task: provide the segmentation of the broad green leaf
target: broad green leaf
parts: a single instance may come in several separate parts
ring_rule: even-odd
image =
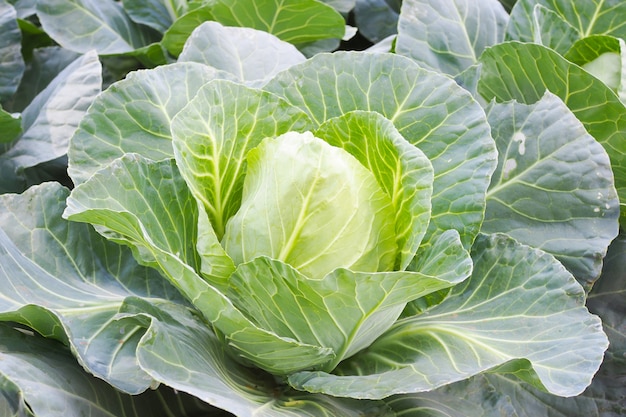
[[[0,0],[0,32],[2,35],[0,38],[0,101],[4,101],[13,95],[17,89],[25,68],[24,61],[21,52],[21,33],[17,21],[17,14],[15,8],[5,0]]]
[[[337,268],[347,268],[354,271],[375,272],[393,270],[398,250],[395,237],[395,217],[390,196],[384,193],[373,174],[351,155],[342,149],[330,145],[308,132],[304,133],[291,132],[275,138],[268,138],[247,154],[248,165],[244,182],[241,206],[227,224],[222,244],[236,264],[250,261],[259,256],[267,256],[287,263],[311,279],[320,279]]]
[[[598,35],[594,35],[580,40],[571,47],[564,56],[570,61],[582,67],[593,75],[601,80],[610,88],[617,93],[622,102],[626,104],[626,44],[623,39],[610,36]]]
[[[0,154],[4,151],[8,150],[11,143],[20,135],[22,131],[21,122],[21,115],[14,115],[7,112],[0,107],[0,132],[3,132],[0,136]]]
[[[516,100],[521,103],[531,104],[539,100],[547,90],[560,97],[593,137],[603,145],[609,155],[615,179],[615,184],[622,204],[626,203],[626,143],[623,139],[626,129],[626,107],[610,88],[578,66],[568,61],[552,50],[540,45],[508,42],[487,49],[481,58],[482,67],[478,90],[480,94],[488,100],[495,98],[498,102]],[[626,213],[622,213],[620,223],[626,222]]]
[[[332,54],[320,54],[302,64],[291,67],[274,78],[264,88],[285,98],[291,103],[306,111],[318,126],[327,120],[355,110],[376,111],[391,121],[402,136],[423,151],[433,165],[434,177],[431,220],[425,240],[427,245],[433,235],[449,229],[457,229],[466,248],[470,246],[479,229],[485,206],[484,197],[490,177],[496,164],[496,151],[483,110],[470,94],[447,77],[424,70],[408,58],[390,54],[367,54],[352,52],[336,52]]]
[[[287,373],[294,369],[309,368],[332,359],[332,352],[328,349],[303,344],[291,339],[285,339],[263,329],[259,329],[234,307],[229,299],[200,277],[196,271],[195,234],[198,220],[196,202],[186,187],[172,160],[154,162],[133,154],[128,154],[96,173],[86,182],[76,187],[68,199],[64,216],[71,220],[91,223],[108,238],[116,242],[130,246],[135,256],[142,263],[154,266],[201,312],[204,317],[224,334],[229,345],[238,350],[239,355],[271,372],[278,373]]]
[[[177,57],[183,51],[184,45],[193,31],[204,22],[215,20],[211,10],[211,6],[203,6],[201,7],[190,10],[175,20],[171,26],[165,32],[161,42],[170,54]]]
[[[505,233],[523,243],[550,253],[560,260],[585,287],[589,288],[600,274],[603,258],[609,244],[618,233],[619,202],[613,183],[613,177],[608,156],[602,146],[593,138],[559,98],[548,92],[536,103],[528,105],[511,102],[501,104],[491,103],[486,111],[498,149],[499,161],[487,194],[487,207],[482,230],[486,233]]]
[[[80,54],[55,46],[35,49],[33,52],[21,82],[15,95],[10,101],[6,102],[7,106],[6,109],[12,112],[22,112],[40,92],[44,90],[53,80],[57,76],[68,66],[73,62],[80,57]]]
[[[5,172],[0,183],[0,190],[18,192],[23,191],[20,187],[23,180],[23,170],[60,157],[67,153],[70,138],[83,116],[101,88],[101,66],[97,56],[93,51],[78,58],[53,79],[43,91],[39,93],[21,114],[23,132],[14,146],[0,156],[0,164]]]
[[[98,376],[124,391],[138,393],[148,388],[152,380],[136,365],[134,350],[143,330],[112,321],[127,296],[142,296],[155,300],[161,298],[182,302],[178,293],[153,270],[139,267],[128,251],[106,241],[88,226],[66,222],[60,218],[68,191],[56,183],[49,183],[27,189],[22,195],[6,194],[0,198],[0,278],[4,294],[0,301],[0,320],[22,322],[40,333],[69,343],[82,365]]]
[[[599,318],[590,314],[584,305],[585,294],[582,288],[560,263],[548,254],[518,243],[505,235],[479,235],[472,251],[474,269],[470,279],[454,287],[444,301],[420,315],[400,320],[365,351],[342,363],[333,375],[316,372],[300,372],[290,376],[289,382],[298,389],[364,398],[382,398],[392,394],[427,391],[449,383],[461,380],[501,365],[500,372],[516,373],[538,387],[559,396],[572,396],[581,393],[590,383],[601,362],[608,343]]]
[[[569,49],[579,38],[579,34],[577,30],[560,16],[558,13],[537,3],[533,10],[533,24],[532,29],[534,42],[548,47],[553,49],[560,54],[565,54]]]
[[[123,9],[134,22],[148,26],[162,33],[164,33],[173,23],[178,18],[187,11],[187,2],[184,0],[122,0]]]
[[[359,33],[372,42],[379,42],[388,37],[397,34],[397,30],[399,15],[398,11],[394,10],[385,0],[358,0],[354,9],[354,17],[356,25],[359,29]]]
[[[133,22],[124,11],[121,4],[112,0],[39,0],[37,4],[37,15],[43,28],[54,40],[67,49],[82,53],[95,49],[99,55],[127,53],[147,45],[156,40],[151,32]]]
[[[401,253],[394,269],[404,270],[413,259],[425,234],[430,220],[433,176],[433,170],[429,160],[418,148],[412,145],[403,138],[391,122],[378,113],[355,111],[328,120],[315,131],[315,135],[323,139],[331,145],[345,149],[374,174],[379,185],[390,196],[395,215],[395,229],[396,243]]]
[[[126,153],[137,153],[143,156],[157,161],[172,158],[173,154],[170,129],[171,120],[196,94],[200,86],[216,78],[228,77],[228,75],[197,63],[179,63],[159,67],[153,70],[132,72],[123,80],[113,85],[98,97],[83,118],[72,138],[68,154],[69,160],[69,174],[76,184],[82,183],[98,170]]]
[[[196,28],[188,39],[182,52],[179,57],[178,62],[190,61],[202,63],[233,74],[237,80],[244,81],[264,80],[293,65],[304,61],[305,57],[292,45],[266,32],[249,28],[227,27],[215,22],[205,22]]]
[[[268,32],[282,40],[293,44],[297,44],[331,38],[341,39],[344,35],[345,29],[345,22],[343,17],[331,7],[321,2],[314,0],[300,0],[296,2],[286,2],[282,0],[216,0],[211,9],[215,20],[226,26],[248,27]]]
[[[458,276],[452,282],[435,277],[412,272],[361,273],[343,269],[337,269],[320,280],[312,280],[285,263],[265,257],[258,257],[251,261],[240,265],[230,279],[231,287],[226,295],[254,322],[264,329],[270,329],[281,336],[295,339],[308,344],[331,348],[336,355],[333,361],[322,366],[329,372],[342,360],[367,347],[391,326],[398,317],[407,302],[458,283]]]
[[[333,417],[337,416],[358,417],[365,415],[374,415],[382,417],[391,417],[395,416],[382,402],[376,401],[343,399],[320,395],[298,392],[279,382],[269,375],[239,364],[228,353],[221,342],[204,324],[184,310],[169,308],[160,314],[154,313],[151,325],[138,351],[138,357],[141,364],[155,379],[181,392],[186,392],[206,402],[240,416],[279,417]]]
[[[622,38],[626,37],[626,28],[623,24],[623,17],[626,12],[626,4],[618,0],[581,0],[577,1],[563,0],[518,0],[512,10],[509,24],[507,28],[507,39],[529,42],[533,42],[533,17],[535,6],[540,5],[556,13],[577,31],[580,39],[596,34],[610,35]]]
[[[139,417],[148,415],[156,417],[164,417],[194,413],[217,411],[208,406],[200,404],[189,396],[176,393],[169,389],[161,389],[134,396],[121,393],[109,385],[87,373],[76,362],[67,349],[57,342],[30,335],[25,331],[16,329],[0,323],[0,336],[2,343],[0,350],[0,398],[13,393],[14,414],[1,414],[5,416],[65,417],[69,415],[86,415],[96,417],[109,417],[115,415],[123,415],[129,417]],[[4,400],[0,399],[0,411],[4,411],[2,405]]]
[[[227,221],[237,211],[241,203],[241,195],[248,151],[259,144],[264,138],[275,136],[294,130],[301,130],[307,128],[310,122],[305,113],[277,97],[264,91],[252,89],[229,81],[214,81],[201,88],[185,108],[178,113],[171,123],[174,151],[179,168],[195,197],[204,203],[205,208],[218,239],[222,239]]]
[[[404,0],[402,6],[398,27],[398,35],[395,52],[399,54],[412,58],[422,65],[450,75],[456,75],[477,62],[478,58],[486,47],[500,43],[504,40],[504,32],[508,17],[501,4],[496,0],[483,0],[479,2],[472,0]]]

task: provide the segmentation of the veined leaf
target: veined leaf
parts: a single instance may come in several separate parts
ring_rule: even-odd
[[[197,63],[179,63],[159,67],[153,70],[132,72],[123,80],[113,85],[98,97],[80,123],[71,140],[71,145],[68,153],[69,163],[68,171],[74,183],[79,184],[85,181],[95,172],[126,153],[137,153],[147,158],[157,161],[173,158],[173,153],[170,128],[171,120],[197,93],[198,87],[216,78],[230,77],[226,74]]]
[[[603,258],[609,244],[618,233],[619,202],[613,183],[613,177],[608,156],[602,146],[593,138],[559,98],[548,92],[536,104],[528,105],[511,102],[502,104],[492,103],[486,110],[499,153],[499,162],[487,194],[487,208],[482,230],[486,233],[505,233],[523,243],[550,253],[562,262],[583,285],[589,288],[600,274]]]
[[[126,392],[138,393],[148,388],[152,380],[136,365],[134,350],[143,329],[127,326],[127,323],[111,321],[128,296],[141,296],[153,299],[163,298],[183,302],[179,294],[160,277],[156,271],[138,266],[129,252],[118,245],[108,243],[88,226],[66,222],[60,218],[68,191],[56,183],[49,183],[32,187],[21,195],[6,194],[0,197],[0,257],[0,279],[3,284],[3,296],[0,300],[0,320],[20,321],[43,335],[57,338],[70,344],[83,365],[93,373]]]
[[[315,0],[300,0],[296,2],[286,2],[282,0],[216,0],[211,9],[215,20],[226,26],[248,27],[268,32],[285,41],[294,44],[316,41],[321,39],[336,38],[340,39],[344,36],[345,28],[344,18],[330,6]]]
[[[188,39],[182,52],[179,57],[178,62],[192,61],[202,63],[233,74],[238,81],[262,81],[293,65],[304,61],[305,57],[293,45],[283,41],[273,35],[266,32],[249,28],[227,27],[215,22],[205,22],[196,28]]]
[[[529,42],[533,42],[533,17],[535,6],[540,5],[556,13],[577,31],[580,39],[595,34],[611,35],[622,38],[626,37],[626,28],[623,24],[622,16],[626,13],[626,4],[618,0],[599,1],[595,0],[582,0],[573,2],[568,0],[518,0],[512,10],[507,33],[507,39]]]
[[[482,67],[478,90],[480,94],[488,100],[495,98],[499,101],[517,100],[522,103],[531,104],[539,100],[547,89],[560,97],[593,137],[603,145],[609,155],[615,179],[615,185],[622,204],[626,203],[626,141],[622,140],[626,132],[626,107],[610,88],[578,66],[568,61],[552,50],[540,45],[515,42],[508,42],[493,47],[485,51],[481,59]],[[626,221],[626,213],[622,213],[620,220],[622,224]]]
[[[81,53],[85,53],[91,50],[96,50],[98,54],[117,54],[126,53],[145,46],[155,41],[153,34],[142,28],[132,21],[124,11],[120,3],[110,0],[42,0],[37,2],[37,15],[45,32],[65,48]]]
[[[290,376],[289,382],[299,389],[362,398],[382,398],[392,394],[427,391],[452,382],[462,380],[491,368],[506,364],[500,371],[516,373],[531,383],[556,395],[567,396],[577,395],[584,390],[599,367],[608,344],[599,319],[584,308],[584,290],[557,260],[545,253],[520,244],[505,235],[480,235],[473,248],[474,270],[470,279],[454,287],[444,301],[419,315],[400,320],[365,351],[342,363],[334,375],[317,372],[300,372]]]
[[[43,91],[39,93],[21,114],[23,133],[11,148],[0,156],[0,163],[6,173],[0,182],[0,190],[7,192],[22,192],[25,184],[23,170],[66,155],[70,138],[87,109],[101,89],[101,66],[96,54],[92,51],[78,58],[55,77]]]
[[[15,8],[5,0],[0,0],[0,33],[2,33],[0,40],[0,101],[4,101],[13,95],[17,89],[25,68],[24,62],[21,52],[21,33],[17,21],[17,14]]]
[[[236,264],[250,261],[259,256],[267,256],[287,263],[311,279],[320,279],[338,267],[363,272],[393,271],[398,250],[395,238],[395,219],[390,196],[384,193],[372,173],[344,150],[330,145],[309,133],[290,132],[275,138],[268,138],[247,154],[248,166],[243,188],[241,207],[228,222],[222,244]]]
[[[405,139],[422,150],[433,165],[434,175],[431,221],[424,241],[427,245],[432,236],[449,229],[458,229],[464,246],[469,247],[479,229],[484,211],[484,197],[490,177],[496,164],[496,153],[483,110],[468,93],[447,77],[424,70],[408,58],[390,54],[366,54],[351,52],[336,52],[332,54],[320,54],[302,64],[293,66],[275,77],[264,88],[285,98],[291,103],[307,112],[317,126],[332,118],[354,110],[376,111],[391,121]]]
[[[210,5],[203,5],[200,7],[191,9],[174,21],[172,25],[167,29],[161,41],[161,43],[172,56],[179,56],[183,49],[185,43],[193,31],[204,22],[215,20]]]
[[[256,326],[234,307],[230,300],[197,274],[198,262],[195,248],[198,219],[196,201],[186,187],[172,160],[156,162],[147,160],[135,154],[129,154],[110,164],[72,191],[64,215],[71,220],[92,223],[109,239],[130,246],[135,256],[143,263],[156,267],[201,312],[204,317],[224,334],[229,344],[248,360],[271,372],[278,373],[287,373],[294,369],[309,368],[332,359],[332,351],[321,347],[303,344],[291,339],[283,338]]]
[[[479,2],[472,0],[404,0],[402,6],[398,27],[398,35],[395,52],[409,57],[423,65],[454,76],[476,63],[483,50],[504,40],[504,32],[509,17],[498,0],[483,0]]]
[[[578,40],[579,34],[576,29],[561,17],[558,13],[539,4],[536,4],[533,10],[533,42],[549,47],[562,54],[568,51],[571,46]]]
[[[405,270],[413,259],[430,222],[433,173],[432,165],[426,156],[417,148],[404,139],[390,121],[378,113],[358,111],[354,111],[327,121],[315,131],[315,135],[323,139],[330,144],[345,149],[373,173],[378,183],[391,199],[395,215],[395,236],[400,255],[395,269]]]
[[[0,338],[2,342],[0,349],[0,396],[12,395],[13,414],[3,413],[2,416],[36,416],[65,417],[69,415],[87,415],[95,417],[106,417],[114,415],[122,415],[130,417],[140,417],[148,414],[157,417],[165,417],[173,415],[187,415],[194,412],[210,412],[211,408],[197,403],[190,396],[177,394],[168,389],[147,392],[138,396],[123,394],[106,383],[86,373],[73,358],[68,349],[57,342],[30,335],[4,324],[0,324]],[[2,407],[3,402],[0,398],[0,411],[5,411]]]
[[[177,390],[191,394],[206,402],[240,416],[279,417],[291,417],[295,416],[308,417],[360,417],[369,414],[384,417],[395,416],[382,402],[374,401],[345,399],[299,392],[277,382],[271,376],[242,365],[235,361],[224,349],[224,345],[200,320],[181,309],[169,309],[163,315],[152,314],[159,320],[153,320],[138,352],[138,357],[142,367],[148,371],[152,377]]]
[[[141,24],[151,27],[159,32],[164,33],[173,23],[176,20],[185,13],[188,7],[186,0],[124,0],[122,2],[123,8],[131,19],[135,22]]]
[[[456,281],[448,281],[434,277],[412,272],[359,273],[344,269],[337,269],[320,280],[312,280],[288,265],[265,257],[258,257],[250,262],[239,265],[229,281],[231,288],[227,294],[248,317],[264,329],[270,329],[281,336],[295,339],[308,344],[331,348],[336,354],[333,361],[322,366],[329,372],[342,360],[367,347],[394,323],[407,302],[458,283],[460,277],[454,277]]]
[[[205,208],[218,239],[223,238],[226,222],[239,208],[248,151],[259,144],[263,138],[277,136],[292,130],[300,131],[307,128],[310,122],[305,113],[272,94],[227,81],[215,81],[200,89],[194,99],[172,120],[171,129],[174,142],[174,153],[180,170],[195,197],[204,203]]]

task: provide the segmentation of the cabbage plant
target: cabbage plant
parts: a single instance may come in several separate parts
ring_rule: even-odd
[[[509,17],[498,2],[428,1],[381,2],[399,17],[393,53],[379,51],[391,44],[383,42],[374,51],[319,53],[307,59],[326,37],[340,37],[346,23],[328,6],[313,0],[302,3],[335,29],[318,28],[308,35],[301,25],[281,36],[237,25],[262,26],[266,19],[235,18],[247,2],[181,3],[165,17],[147,13],[139,2],[122,2],[136,22],[137,43],[105,42],[122,49],[100,53],[130,54],[150,65],[153,48],[165,48],[178,62],[130,73],[79,108],[67,152],[71,190],[53,181],[0,197],[0,334],[0,410],[8,415],[66,415],[69,409],[96,415],[238,415],[281,416],[520,415],[538,404],[558,404],[557,412],[601,407],[618,410],[612,385],[601,403],[602,389],[589,387],[605,356],[617,363],[607,341],[619,340],[621,322],[612,315],[623,280],[617,279],[623,252],[619,237],[602,273],[608,245],[618,234],[622,185],[620,140],[622,113],[618,83],[607,84],[561,55],[563,47],[542,24],[556,21],[549,1],[520,1]],[[98,45],[98,37],[63,33],[63,14],[43,0],[37,7],[44,26],[68,46]],[[70,5],[76,13],[105,6],[76,1]],[[376,2],[359,2],[357,17],[364,18]],[[160,45],[146,45],[155,29],[164,34]],[[337,0],[331,4],[345,12],[354,6]],[[298,11],[277,6],[276,17]],[[522,43],[531,29],[536,43]],[[602,312],[604,323],[586,307]],[[619,378],[619,366],[607,372]]]

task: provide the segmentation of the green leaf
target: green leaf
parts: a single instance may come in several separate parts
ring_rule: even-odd
[[[600,274],[603,258],[609,244],[618,233],[619,202],[613,183],[613,177],[608,156],[602,146],[593,138],[559,98],[548,92],[536,104],[528,105],[511,102],[502,104],[492,103],[486,110],[499,153],[499,161],[487,195],[487,207],[482,231],[486,233],[505,233],[523,243],[544,250],[558,258],[582,284],[589,289]]]
[[[342,360],[367,347],[394,323],[407,302],[455,284],[460,280],[449,281],[413,272],[361,273],[343,269],[337,269],[320,280],[312,280],[285,263],[265,257],[258,257],[251,261],[240,265],[230,279],[231,288],[227,294],[242,311],[261,328],[269,329],[282,336],[292,338],[308,344],[331,348],[336,353],[333,361],[322,366],[329,372]]]
[[[481,59],[482,67],[478,90],[480,94],[488,100],[495,98],[499,101],[517,100],[522,103],[531,104],[539,100],[547,90],[560,97],[593,137],[603,145],[609,155],[615,179],[615,184],[622,204],[626,203],[626,142],[622,139],[626,131],[626,108],[610,88],[578,66],[569,62],[552,50],[540,45],[508,42],[493,47],[485,51]],[[623,225],[626,220],[626,213],[622,213],[620,221]]]
[[[23,132],[18,141],[6,152],[0,156],[0,164],[6,172],[0,183],[0,190],[18,192],[23,190],[18,187],[23,179],[23,170],[57,158],[66,154],[70,138],[88,107],[100,91],[101,85],[101,66],[97,56],[93,51],[78,58],[68,66],[40,93],[33,100],[21,114]]]
[[[300,0],[296,2],[287,2],[280,0],[216,0],[211,9],[215,20],[226,26],[247,27],[264,31],[272,34],[284,41],[294,44],[316,41],[321,39],[336,38],[340,39],[344,36],[345,28],[345,19],[330,6],[315,0]]]
[[[81,121],[71,140],[71,145],[68,153],[69,163],[69,174],[76,184],[82,183],[98,170],[126,153],[132,152],[157,161],[172,158],[173,153],[170,128],[171,120],[196,94],[200,86],[216,78],[228,77],[229,75],[196,63],[178,63],[159,67],[149,71],[139,71],[131,73],[125,79],[113,85],[97,98]]]
[[[123,9],[134,22],[148,26],[162,33],[164,33],[188,8],[186,0],[122,0]]]
[[[56,183],[49,183],[31,188],[20,195],[6,194],[0,198],[0,280],[3,284],[3,297],[0,301],[0,319],[22,322],[40,333],[69,343],[83,366],[123,391],[137,393],[147,389],[152,380],[136,365],[134,349],[144,330],[111,320],[128,296],[141,296],[153,299],[163,298],[181,302],[180,295],[153,270],[139,267],[129,252],[118,245],[108,243],[88,226],[66,222],[60,218],[68,191]]]
[[[192,9],[176,19],[170,27],[166,30],[162,39],[161,43],[167,50],[170,54],[177,57],[183,50],[184,45],[191,34],[198,26],[207,21],[211,21],[215,19],[211,11],[211,6],[204,6],[198,8]]]
[[[433,170],[429,160],[418,148],[412,145],[403,138],[391,122],[378,113],[355,111],[328,120],[315,131],[315,135],[323,139],[331,145],[343,148],[373,173],[379,185],[391,199],[395,215],[395,227],[396,243],[401,253],[395,269],[405,270],[414,257],[425,234],[430,220],[433,176]]]
[[[11,143],[20,135],[22,131],[21,122],[21,115],[14,115],[7,112],[0,107],[0,132],[3,132],[0,136],[0,150],[5,150],[4,147],[9,148]]]
[[[21,52],[21,33],[17,21],[17,14],[15,8],[4,0],[0,0],[0,33],[2,33],[0,40],[0,101],[4,101],[13,95],[17,89],[25,68],[24,62]]]
[[[618,1],[578,1],[574,2],[567,0],[518,0],[512,10],[509,24],[507,28],[507,39],[529,42],[533,42],[533,18],[535,6],[540,5],[557,14],[578,32],[578,38],[584,38],[596,34],[610,35],[622,38],[626,37],[626,28],[623,24],[623,17],[626,12],[626,3]]]
[[[188,39],[182,52],[179,57],[178,62],[190,61],[202,63],[233,74],[237,80],[244,81],[264,80],[293,65],[304,61],[305,57],[292,45],[266,32],[249,28],[227,27],[215,22],[205,22],[196,28]]]
[[[373,43],[379,42],[388,37],[397,34],[397,30],[399,15],[398,11],[394,10],[385,0],[358,0],[354,9],[354,17],[356,25],[359,29],[359,33]]]
[[[333,375],[317,372],[301,372],[291,376],[289,382],[298,389],[362,398],[381,398],[397,393],[421,392],[464,379],[500,365],[507,365],[499,372],[516,372],[534,385],[560,396],[576,395],[583,391],[600,365],[608,343],[599,318],[590,314],[584,305],[584,290],[553,256],[520,244],[505,235],[481,236],[477,239],[472,252],[474,270],[470,279],[454,287],[444,301],[420,315],[400,320],[365,351],[344,362]]]
[[[222,243],[226,251],[237,264],[250,261],[258,256],[267,256],[287,263],[309,278],[321,279],[336,268],[346,268],[356,271],[368,272],[389,271],[393,269],[398,250],[395,237],[394,213],[390,196],[384,193],[371,172],[344,150],[330,145],[308,132],[304,134],[292,132],[274,138],[268,138],[247,154],[248,166],[244,183],[241,207],[228,222]]]
[[[456,75],[477,62],[478,58],[486,47],[500,43],[504,40],[504,31],[509,17],[498,0],[481,0],[480,2],[461,0],[404,0],[402,6],[398,27],[398,36],[396,46],[396,53],[412,58],[422,65],[450,75]]]
[[[98,54],[117,54],[129,52],[147,45],[154,40],[152,34],[133,22],[124,11],[120,3],[110,0],[42,0],[37,2],[37,15],[45,31],[57,42],[65,48],[82,53],[95,49]]]
[[[130,246],[139,262],[156,267],[202,314],[206,320],[218,328],[226,337],[228,342],[240,355],[273,373],[288,373],[292,368],[311,367],[329,360],[330,350],[300,343],[292,339],[285,339],[263,329],[259,329],[234,307],[229,299],[200,277],[196,271],[198,260],[194,250],[197,219],[196,202],[186,187],[172,160],[156,162],[147,160],[135,154],[128,154],[93,175],[89,180],[75,188],[68,199],[64,216],[71,220],[91,223],[108,238],[116,242]]]
[[[266,137],[273,137],[292,130],[303,130],[311,123],[303,112],[277,97],[264,91],[253,89],[227,81],[214,81],[199,89],[195,98],[172,120],[171,127],[175,155],[178,165],[192,192],[197,199],[203,202],[218,239],[223,237],[226,222],[238,209],[241,203],[241,195],[248,151],[259,144]]]
[[[466,248],[470,246],[479,229],[485,206],[484,197],[490,177],[496,164],[496,151],[483,110],[470,94],[447,77],[424,70],[408,58],[390,54],[366,54],[354,52],[336,52],[332,54],[320,54],[302,64],[294,66],[279,74],[265,86],[267,90],[286,98],[289,102],[307,112],[318,127],[327,120],[355,110],[376,111],[391,121],[404,138],[424,152],[434,166],[434,177],[431,220],[425,240],[426,245],[433,235],[449,229],[457,229]]]
[[[551,48],[561,54],[565,54],[576,41],[579,37],[578,31],[557,13],[537,3],[533,10],[533,39],[535,43],[541,44]]]
[[[599,35],[595,35],[580,40],[573,45],[565,54],[565,58],[574,63],[582,67],[587,71],[604,82],[607,86],[617,93],[623,103],[626,103],[626,44],[623,39],[610,36]]]
[[[3,416],[36,416],[65,417],[69,415],[87,415],[97,417],[106,417],[114,415],[122,415],[130,417],[139,417],[147,415],[161,417],[211,411],[210,407],[199,404],[190,396],[178,394],[167,388],[148,392],[138,396],[133,396],[121,393],[109,385],[85,372],[76,362],[68,350],[58,343],[28,334],[30,332],[1,324],[0,335],[2,342],[0,353],[3,359],[0,363],[0,396],[5,398],[11,394],[15,414],[7,414],[2,407],[3,401],[0,397],[0,410]]]

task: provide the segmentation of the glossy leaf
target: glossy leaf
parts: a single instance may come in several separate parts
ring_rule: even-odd
[[[17,89],[25,68],[24,61],[21,52],[21,41],[22,37],[17,20],[17,14],[15,8],[5,0],[0,0],[0,33],[2,33],[0,40],[0,101],[4,101],[13,95]]]
[[[57,42],[65,48],[81,53],[85,53],[91,50],[96,50],[98,54],[117,54],[130,52],[147,45],[156,40],[153,35],[133,22],[124,11],[120,3],[110,0],[43,0],[37,2],[37,15],[45,31]]]
[[[589,288],[600,274],[603,258],[609,244],[618,233],[619,202],[613,183],[613,177],[608,156],[602,146],[590,135],[559,98],[548,92],[534,105],[526,105],[513,102],[500,104],[492,103],[486,111],[499,152],[499,161],[488,192],[485,219],[482,230],[486,233],[505,233],[521,242],[552,254],[560,260],[584,286]]]
[[[196,28],[187,41],[183,50],[179,57],[178,62],[190,61],[202,63],[233,74],[236,79],[242,81],[264,80],[293,65],[304,61],[305,57],[292,45],[266,32],[249,28],[227,27],[215,22],[205,22]]]
[[[332,375],[319,372],[300,372],[289,377],[290,384],[300,389],[361,398],[381,398],[394,394],[426,391],[456,381],[462,380],[500,365],[500,372],[516,373],[529,382],[556,395],[567,396],[577,395],[584,390],[599,367],[608,344],[598,317],[590,314],[584,305],[585,291],[552,256],[518,243],[505,235],[480,235],[473,248],[474,270],[470,279],[454,287],[444,301],[420,315],[400,320],[365,351],[344,362]]]
[[[571,63],[552,50],[540,45],[509,42],[489,48],[481,58],[482,68],[478,89],[479,93],[488,100],[494,98],[498,101],[516,100],[522,103],[531,104],[539,100],[547,90],[560,97],[593,137],[603,145],[609,155],[615,179],[615,185],[622,204],[626,201],[626,142],[621,139],[626,131],[626,108],[613,91],[602,82],[589,74],[577,65]],[[619,222],[626,222],[626,217],[623,212]]]
[[[174,152],[182,174],[196,198],[203,202],[218,239],[223,238],[226,222],[239,208],[248,151],[259,144],[262,139],[282,134],[292,130],[303,130],[311,123],[303,112],[271,94],[226,81],[215,81],[200,89],[194,99],[172,120],[171,129],[174,142]]]
[[[49,183],[30,188],[22,195],[5,194],[1,197],[0,224],[1,255],[0,279],[3,284],[3,297],[0,301],[0,319],[22,322],[43,335],[65,341],[70,344],[82,364],[94,374],[124,391],[138,393],[148,388],[152,380],[135,364],[134,349],[144,330],[112,320],[128,296],[171,299],[177,302],[182,302],[178,294],[155,271],[138,266],[128,251],[115,244],[108,243],[88,226],[66,222],[60,218],[68,191],[56,183]]]
[[[478,231],[484,211],[484,194],[496,162],[495,146],[482,109],[469,94],[450,79],[423,69],[407,58],[389,54],[366,54],[351,52],[336,52],[332,54],[321,54],[302,64],[294,66],[276,76],[264,88],[287,99],[291,103],[308,113],[316,125],[320,125],[327,120],[355,110],[375,111],[392,121],[399,133],[408,141],[419,148],[430,160],[434,169],[432,216],[424,243],[429,243],[432,235],[451,229],[458,229],[464,246],[469,247]]]
[[[398,35],[395,52],[399,54],[412,58],[422,65],[453,76],[458,74],[475,63],[485,48],[504,41],[504,32],[508,17],[498,0],[483,0],[479,2],[468,0],[404,0],[402,6],[398,27]]]
[[[126,153],[136,153],[156,161],[172,158],[173,153],[170,128],[171,120],[188,102],[197,92],[200,86],[216,78],[227,77],[229,75],[196,63],[181,63],[158,67],[150,71],[139,71],[129,74],[126,79],[115,84],[98,97],[80,123],[71,140],[71,146],[68,153],[69,161],[69,173],[76,185],[82,183],[98,170]]]
[[[431,214],[431,206],[433,170],[429,160],[418,148],[412,145],[403,138],[390,121],[386,119],[378,113],[370,112],[354,111],[327,121],[314,132],[316,136],[322,138],[330,144],[345,149],[373,173],[378,183],[391,199],[395,215],[395,239],[401,254],[395,269],[405,270],[413,259],[426,232]]]

